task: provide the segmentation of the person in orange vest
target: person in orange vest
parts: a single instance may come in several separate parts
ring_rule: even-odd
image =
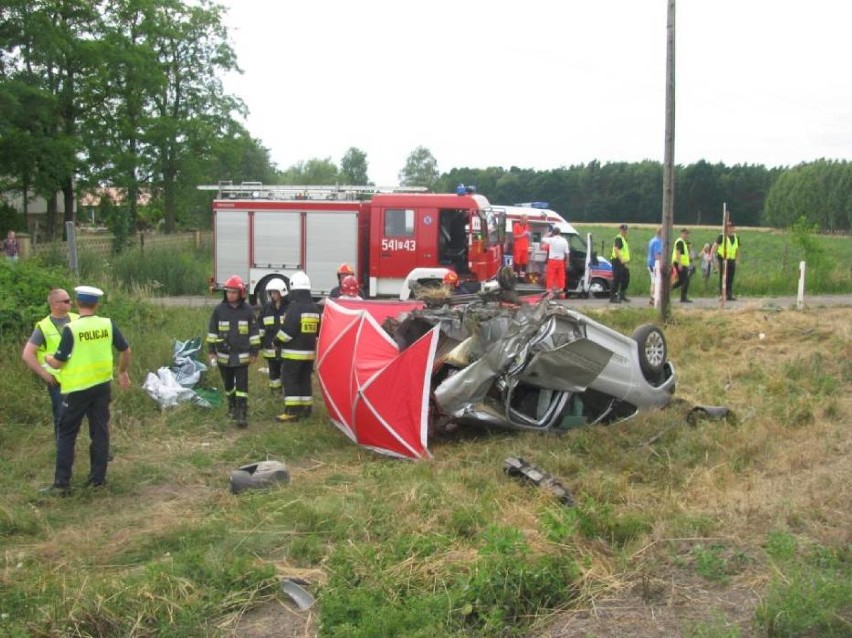
[[[529,240],[531,235],[528,220],[528,215],[525,213],[521,215],[521,220],[513,223],[512,229],[513,235],[513,250],[512,254],[513,264],[516,276],[521,280],[525,279],[527,267],[529,262]]]
[[[69,295],[64,289],[58,288],[51,290],[48,294],[47,301],[51,312],[36,324],[34,329],[22,352],[22,359],[32,371],[45,381],[51,401],[55,436],[57,437],[63,399],[60,381],[60,373],[48,365],[45,360],[47,355],[55,353],[59,344],[62,332],[65,326],[79,317],[76,313],[70,312],[72,300]]]
[[[104,291],[91,286],[77,286],[75,290],[80,317],[65,326],[56,353],[46,355],[45,362],[53,368],[62,370],[61,380],[64,397],[57,441],[57,452],[54,483],[41,492],[67,494],[70,489],[76,440],[84,417],[88,417],[90,440],[90,473],[85,486],[102,487],[106,482],[110,438],[109,433],[111,393],[111,382],[113,375],[113,347],[119,352],[118,379],[120,388],[127,390],[130,386],[128,369],[132,355],[129,345],[112,320],[97,314],[99,303]]]
[[[728,301],[735,301],[736,299],[733,294],[733,290],[734,278],[736,270],[737,258],[739,254],[741,242],[738,236],[735,232],[735,227],[733,223],[729,221],[728,228],[727,237],[723,237],[723,234],[719,234],[710,251],[715,252],[717,257],[717,264],[719,271],[719,293],[720,299],[722,294],[722,284],[723,272],[726,272],[725,283],[726,297]],[[727,261],[727,270],[725,271],[724,266]]]

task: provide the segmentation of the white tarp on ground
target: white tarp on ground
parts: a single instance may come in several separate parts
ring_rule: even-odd
[[[173,358],[171,367],[160,367],[155,373],[148,372],[142,387],[162,408],[170,407],[182,402],[189,401],[205,407],[211,407],[211,404],[193,389],[200,379],[203,372],[207,370],[207,366],[199,361],[195,357],[201,349],[201,338],[197,337],[186,341],[176,340],[173,349]]]

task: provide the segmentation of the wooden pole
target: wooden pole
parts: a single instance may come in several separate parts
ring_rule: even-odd
[[[674,156],[675,120],[675,0],[668,0],[667,23],[666,94],[665,121],[665,142],[663,172],[662,251],[661,259],[662,281],[660,293],[660,317],[663,322],[667,322],[671,316],[671,302],[670,287],[674,199]]]
[[[720,307],[724,309],[726,307],[727,291],[727,273],[728,265],[727,242],[729,219],[729,213],[726,207],[726,203],[723,202],[722,247],[722,255],[723,259],[720,273],[721,279],[721,284]]]

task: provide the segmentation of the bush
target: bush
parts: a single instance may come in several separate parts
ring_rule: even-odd
[[[32,329],[34,323],[45,315],[49,310],[46,300],[50,290],[57,287],[70,288],[72,284],[69,274],[64,269],[44,267],[35,262],[23,260],[11,265],[4,260],[0,264],[0,286],[4,292],[0,299],[0,337],[13,334],[16,338]]]

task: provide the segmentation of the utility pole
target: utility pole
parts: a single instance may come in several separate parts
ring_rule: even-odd
[[[667,322],[671,316],[671,301],[670,286],[673,227],[674,193],[674,149],[675,127],[675,0],[667,0],[668,5],[667,20],[666,96],[665,121],[665,142],[663,172],[662,248],[661,262],[660,318],[663,323]]]

